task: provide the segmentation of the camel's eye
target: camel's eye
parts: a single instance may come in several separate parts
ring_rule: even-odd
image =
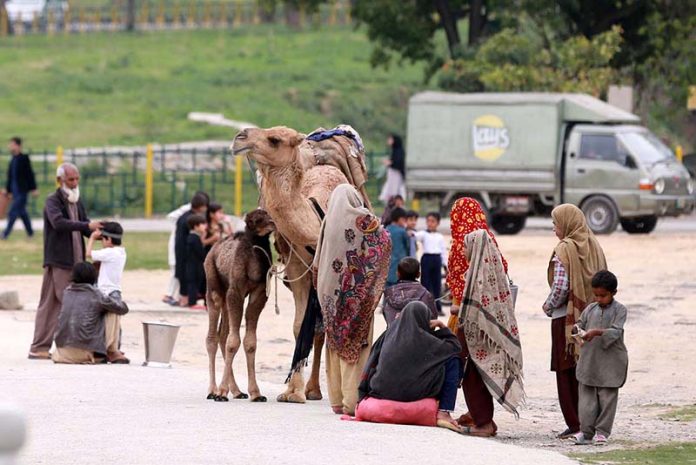
[[[269,142],[274,146],[278,146],[280,144],[281,140],[278,138],[274,136],[272,136],[268,138]]]

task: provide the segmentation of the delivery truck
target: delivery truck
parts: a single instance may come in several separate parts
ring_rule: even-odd
[[[668,147],[640,123],[639,117],[587,95],[564,93],[495,93],[461,94],[437,92],[422,92],[410,98],[408,116],[406,178],[409,196],[416,199],[436,199],[444,213],[461,196],[475,197],[486,210],[492,227],[500,234],[516,234],[524,228],[528,216],[549,215],[554,206],[571,202],[581,208],[591,229],[598,234],[612,233],[620,223],[627,233],[650,233],[655,227],[659,217],[680,215],[692,212],[695,202],[693,180]]]

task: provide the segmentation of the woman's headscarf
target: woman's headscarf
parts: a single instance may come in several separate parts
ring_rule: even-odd
[[[507,275],[503,266],[499,250],[489,235],[484,230],[476,230],[465,237],[467,259],[470,265],[466,277],[466,284],[458,320],[459,326],[463,332],[470,355],[468,363],[474,363],[491,395],[505,408],[517,416],[517,408],[524,403],[525,397],[523,382],[523,359],[518,327]]]
[[[469,265],[465,250],[464,237],[475,230],[484,230],[488,233],[497,248],[497,243],[493,234],[488,227],[486,216],[478,202],[471,198],[465,197],[457,200],[453,206],[450,214],[451,226],[452,244],[448,260],[447,284],[450,290],[453,303],[460,304],[465,285],[465,278]],[[448,327],[456,332],[456,317],[450,319]],[[502,264],[507,274],[508,265],[501,253]]]
[[[398,171],[405,177],[405,151],[404,151],[402,138],[398,135],[394,134],[391,134],[392,141],[391,150],[391,154],[390,158],[391,162],[390,167]]]
[[[321,306],[328,347],[335,351],[344,360],[350,363],[357,362],[361,349],[366,345],[374,312],[385,286],[391,253],[391,243],[388,233],[382,227],[378,218],[363,205],[360,195],[352,185],[342,184],[335,189],[330,198],[327,213],[322,225],[317,249],[313,264],[319,302]]]
[[[415,301],[407,304],[400,315],[374,344],[369,358],[364,370],[361,384],[359,390],[361,399],[368,395],[372,397],[404,402],[409,402],[436,396],[441,391],[445,375],[445,362],[450,358],[458,355],[462,348],[456,337],[447,329],[435,331],[429,327],[430,312],[422,302]]]
[[[593,301],[591,281],[594,274],[607,268],[605,256],[599,243],[587,224],[583,212],[576,206],[569,204],[564,204],[556,207],[552,212],[552,216],[555,226],[563,237],[554,250],[554,255],[558,257],[568,274],[570,285],[566,317],[565,321],[566,331],[566,341],[569,351],[575,355],[576,359],[579,355],[579,348],[571,334],[572,329],[586,306]],[[549,286],[553,284],[554,265],[552,256],[548,269]]]

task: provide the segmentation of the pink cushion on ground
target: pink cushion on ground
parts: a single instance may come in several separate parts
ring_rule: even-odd
[[[355,420],[382,423],[428,426],[436,426],[436,422],[438,407],[438,403],[436,399],[428,398],[412,402],[401,402],[367,397],[360,402],[356,408]]]

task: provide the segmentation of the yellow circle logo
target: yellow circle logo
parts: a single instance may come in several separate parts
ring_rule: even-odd
[[[472,130],[472,139],[474,155],[478,158],[489,161],[494,161],[504,154],[510,143],[508,132],[502,119],[494,115],[484,115],[474,119]]]

